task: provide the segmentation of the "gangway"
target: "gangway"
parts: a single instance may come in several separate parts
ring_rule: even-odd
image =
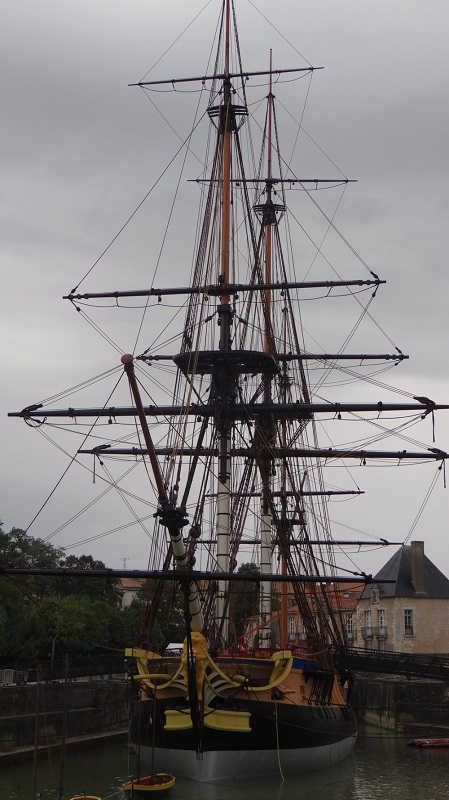
[[[449,681],[449,658],[447,654],[412,654],[400,652],[340,647],[333,651],[338,670],[346,670],[351,673],[356,672],[403,675],[407,677],[426,678],[436,680]]]

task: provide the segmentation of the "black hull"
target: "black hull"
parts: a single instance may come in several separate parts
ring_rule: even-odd
[[[256,701],[249,704],[251,732],[240,732],[210,729],[205,724],[199,736],[192,729],[172,731],[164,729],[165,711],[174,702],[160,701],[140,701],[136,706],[131,725],[131,741],[136,749],[140,749],[144,761],[150,759],[154,740],[157,769],[166,769],[179,776],[199,780],[207,780],[279,773],[279,762],[284,772],[294,773],[320,768],[326,764],[339,762],[351,752],[357,732],[357,724],[352,710],[345,706],[318,706]],[[153,716],[155,720],[155,730],[153,730]]]

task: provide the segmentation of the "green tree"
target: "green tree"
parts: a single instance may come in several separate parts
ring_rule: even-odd
[[[232,617],[236,638],[242,636],[245,631],[248,620],[259,612],[259,587],[257,583],[252,581],[244,581],[240,582],[236,581],[233,588],[233,606]],[[237,574],[259,577],[260,573],[258,566],[253,563],[248,562],[241,565],[237,571]]]
[[[73,576],[68,575],[58,579],[56,586],[56,591],[62,595],[75,594],[79,594],[97,599],[100,598],[114,605],[118,605],[120,601],[120,594],[117,588],[117,582],[111,578],[106,579],[102,578],[93,578],[89,577],[89,571],[96,570],[107,570],[106,566],[102,561],[93,559],[91,555],[80,555],[82,556],[69,555],[60,559],[59,566],[66,569],[77,569],[86,571],[86,578]]]
[[[138,625],[138,609],[121,609],[115,583],[101,578],[30,576],[0,576],[0,659],[4,665],[13,666],[19,663],[48,659],[54,644],[59,653],[84,654],[98,648],[122,648],[136,641],[136,632]],[[56,568],[60,566],[85,570],[106,569],[105,565],[91,556],[66,556],[65,551],[41,539],[35,539],[16,527],[5,533],[0,522],[0,567],[39,568]]]
[[[57,567],[65,552],[62,548],[58,548],[47,542],[41,539],[30,536],[24,531],[18,528],[13,527],[9,533],[4,532],[0,522],[0,560],[3,567],[13,567],[30,568],[34,567],[49,568]]]
[[[102,648],[108,645],[108,622],[105,610],[109,606],[101,600],[93,601],[88,597],[73,595],[53,596],[42,599],[39,605],[39,613],[45,627],[48,648],[55,639],[59,652],[66,652],[72,655],[88,653],[98,648]]]
[[[41,539],[30,536],[23,530],[13,527],[9,533],[5,532],[0,527],[0,565],[9,568],[51,568],[56,568],[64,555],[64,551]],[[25,598],[37,598],[51,592],[52,580],[41,576],[28,577],[18,576],[11,579],[6,578],[6,593],[10,590],[13,580]]]
[[[176,589],[176,585],[170,582],[165,583],[161,592],[159,593],[161,587],[157,581],[149,580],[138,598],[131,605],[138,611],[140,619],[138,638],[139,644],[150,644],[163,648],[172,642],[182,642],[186,636],[185,599],[183,592]],[[155,615],[153,607],[156,598],[157,612]]]
[[[50,590],[44,579],[36,576],[0,576],[0,608],[5,621],[0,646],[0,655],[3,661],[14,661],[29,658],[35,658],[39,647],[39,616],[34,617],[39,598]],[[5,532],[0,522],[0,566],[11,568],[29,568],[36,567],[49,568],[56,567],[64,551],[40,539],[34,539],[19,528],[13,527],[10,532]]]
[[[138,608],[133,604],[122,609],[108,604],[107,612],[108,640],[108,647],[121,650],[136,644],[140,620],[140,613]]]

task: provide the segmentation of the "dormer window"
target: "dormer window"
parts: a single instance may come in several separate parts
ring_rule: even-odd
[[[374,586],[371,590],[371,594],[370,601],[371,599],[371,604],[378,604],[379,602],[379,588]]]

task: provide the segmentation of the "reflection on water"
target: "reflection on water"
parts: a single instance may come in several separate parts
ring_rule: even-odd
[[[296,777],[289,776],[284,782],[278,777],[218,784],[199,784],[178,779],[169,800],[416,800],[449,800],[449,749],[418,749],[408,747],[405,739],[380,733],[374,729],[364,729],[360,733],[353,755],[339,765]],[[65,772],[65,799],[84,791],[99,795],[104,800],[122,800],[121,784],[129,774],[136,771],[135,757],[128,755],[126,744],[116,743],[87,751],[68,753]],[[16,765],[4,765],[0,762],[0,800],[32,800],[32,762],[28,760]],[[58,759],[53,756],[51,760],[44,758],[39,762],[38,779],[38,796],[44,800],[56,800],[59,772]]]

